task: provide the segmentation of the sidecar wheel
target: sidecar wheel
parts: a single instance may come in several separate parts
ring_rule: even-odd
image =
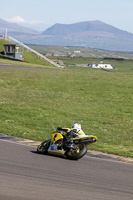
[[[84,143],[80,143],[76,145],[78,148],[77,150],[70,150],[66,152],[66,157],[73,160],[77,160],[83,157],[87,152],[87,148],[85,144]]]
[[[37,153],[42,154],[47,154],[48,153],[48,149],[50,145],[51,140],[49,140],[42,142],[37,148]]]

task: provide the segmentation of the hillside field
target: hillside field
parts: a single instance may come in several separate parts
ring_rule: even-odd
[[[93,149],[125,156],[133,157],[133,143],[132,145],[133,137],[133,65],[131,61],[130,62],[117,63],[117,70],[109,72],[103,70],[75,67],[69,67],[66,69],[53,70],[21,69],[0,69],[0,129],[0,133],[7,134],[14,136],[42,141],[49,138],[51,133],[57,126],[70,127],[76,122],[81,123],[83,131],[87,134],[95,134],[98,138],[97,143],[91,145],[88,149]]]
[[[66,46],[68,47],[59,46],[55,46],[35,45],[29,45],[30,47],[39,52],[43,54],[53,55],[56,56],[56,54],[59,58],[59,56],[68,55],[75,55],[76,57],[93,58],[113,57],[115,58],[122,57],[126,59],[133,59],[133,52],[128,51],[126,52],[109,51],[105,50],[89,48],[81,47],[72,47]]]

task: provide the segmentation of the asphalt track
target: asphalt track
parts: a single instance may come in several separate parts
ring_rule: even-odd
[[[31,69],[44,70],[59,70],[59,67],[58,69],[56,68],[52,68],[38,67],[25,66],[17,65],[12,65],[4,64],[0,64],[0,69]]]
[[[81,159],[77,161],[68,160],[63,158],[45,155],[41,155],[36,153],[36,148],[33,146],[20,145],[20,144],[9,141],[0,140],[0,200],[57,200],[61,199],[68,200],[113,200],[133,200],[133,164],[126,163],[115,161],[103,159],[94,158],[86,156]]]

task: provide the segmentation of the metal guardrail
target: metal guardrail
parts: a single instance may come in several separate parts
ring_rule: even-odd
[[[26,49],[31,52],[35,54],[41,58],[45,60],[49,63],[57,67],[63,68],[63,66],[61,66],[48,58],[45,56],[39,53],[26,45],[21,42],[10,36],[6,36],[6,38],[10,38],[8,39],[12,40],[17,43],[21,45]]]

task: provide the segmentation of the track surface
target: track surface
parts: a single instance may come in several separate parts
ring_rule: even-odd
[[[32,69],[45,70],[60,70],[56,68],[51,68],[37,67],[26,66],[16,65],[12,65],[4,64],[0,64],[0,69],[18,69],[16,68],[21,69]]]
[[[46,155],[40,155],[36,153],[36,148],[34,147],[26,146],[15,143],[11,143],[8,141],[4,141],[0,140],[0,200],[57,200],[61,199],[70,200],[72,199],[75,200],[133,200],[133,165],[131,164],[119,162],[93,158],[86,156],[81,159],[77,161],[73,161],[57,157],[50,156]]]

